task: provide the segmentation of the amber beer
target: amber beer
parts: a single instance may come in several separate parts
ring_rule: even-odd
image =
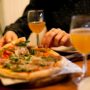
[[[75,48],[80,52],[84,54],[86,54],[90,53],[90,28],[75,28],[77,29],[72,29],[71,32],[71,36],[70,34],[71,41]]]
[[[37,34],[41,32],[44,28],[45,26],[45,22],[29,22],[28,25],[32,32],[37,33]]]

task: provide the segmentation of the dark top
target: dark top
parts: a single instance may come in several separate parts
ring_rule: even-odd
[[[69,32],[71,17],[71,16],[81,14],[86,14],[90,15],[90,0],[61,0],[63,1],[59,0],[30,0],[30,3],[29,4],[24,11],[23,15],[18,20],[17,19],[15,23],[13,23],[5,28],[5,32],[3,33],[5,34],[6,31],[11,30],[15,32],[18,36],[18,37],[25,36],[27,38],[28,38],[31,32],[28,27],[27,20],[27,14],[28,10],[35,9],[43,9],[44,11],[44,16],[46,23],[47,28],[48,30],[52,28],[60,28],[66,31],[67,32]]]

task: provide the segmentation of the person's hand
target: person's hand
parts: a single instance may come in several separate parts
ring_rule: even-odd
[[[56,29],[54,28],[52,29],[46,33],[44,37],[43,38],[41,43],[42,47],[55,47],[63,45],[66,46],[70,46],[71,45],[70,41],[70,37],[69,34],[64,31],[60,29]]]
[[[8,43],[14,40],[18,39],[18,37],[15,32],[11,31],[7,31],[9,32],[6,32],[4,36],[1,37],[0,42],[0,47],[4,46],[3,45]]]

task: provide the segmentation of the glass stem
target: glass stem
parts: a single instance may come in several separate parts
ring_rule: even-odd
[[[82,70],[82,74],[77,78],[75,78],[73,79],[74,83],[78,86],[78,85],[83,78],[85,77],[87,70],[87,55],[86,54],[82,54],[83,58]]]
[[[84,77],[87,71],[87,55],[86,54],[82,54],[83,56],[83,68],[82,66],[83,72],[82,77]]]
[[[37,36],[37,48],[39,45],[39,34],[35,35]]]

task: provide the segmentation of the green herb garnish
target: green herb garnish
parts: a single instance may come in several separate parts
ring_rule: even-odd
[[[9,68],[10,69],[12,65],[9,63],[5,63],[4,66],[5,68]]]
[[[31,57],[31,55],[26,55],[28,56],[24,56],[25,60],[29,61]]]
[[[36,51],[35,50],[31,48],[29,51],[31,55],[35,55]]]
[[[31,42],[27,40],[27,41],[22,42],[15,44],[18,46],[27,46],[27,43]]]
[[[47,56],[49,57],[43,57],[41,58],[48,61],[52,61],[56,62],[58,60],[52,56]]]
[[[19,61],[19,58],[15,56],[11,56],[10,59],[13,63],[15,63]]]

